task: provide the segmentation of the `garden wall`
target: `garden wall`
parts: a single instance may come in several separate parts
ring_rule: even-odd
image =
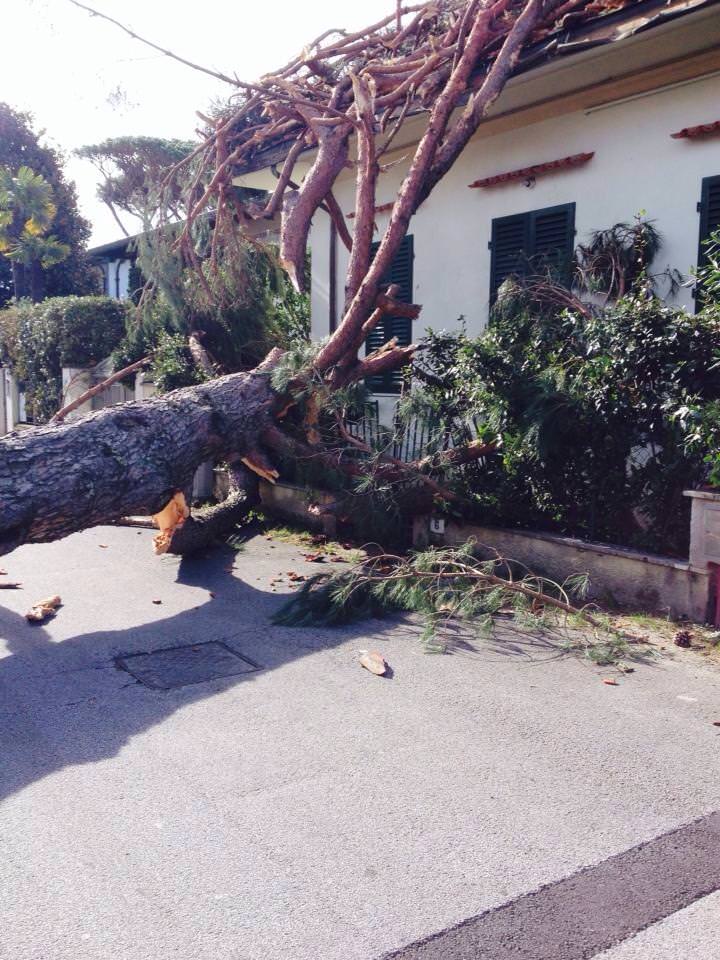
[[[631,610],[649,612],[697,622],[713,622],[715,617],[714,568],[704,563],[686,561],[616,546],[592,542],[541,532],[445,522],[443,533],[430,532],[431,516],[423,515],[413,520],[413,545],[419,549],[431,545],[460,545],[472,539],[491,556],[496,553],[525,565],[532,571],[560,581],[574,574],[588,574],[590,583],[589,598]],[[334,516],[312,512],[311,505],[328,506],[335,497],[327,492],[284,483],[270,484],[261,480],[260,487],[262,505],[270,513],[334,535]],[[720,496],[709,497],[720,509]],[[699,530],[701,523],[696,518],[694,525]]]
[[[422,516],[415,519],[413,527],[413,543],[419,547],[435,544],[459,545],[472,538],[491,555],[495,552],[524,564],[531,570],[561,581],[573,574],[587,573],[590,580],[590,598],[622,607],[704,622],[709,618],[711,611],[711,572],[707,569],[693,567],[689,562],[610,545],[582,541],[577,539],[540,532],[487,527],[478,525],[446,523],[443,534],[430,533],[430,517]]]

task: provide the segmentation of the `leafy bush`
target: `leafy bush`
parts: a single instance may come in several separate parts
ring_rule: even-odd
[[[185,337],[180,334],[173,334],[163,331],[159,335],[155,347],[155,351],[150,371],[153,382],[158,392],[163,393],[182,387],[193,385],[207,379],[194,362]]]
[[[24,384],[28,412],[35,422],[45,422],[58,410],[62,400],[62,366],[88,367],[108,357],[124,335],[128,308],[126,303],[106,296],[52,298],[35,304],[24,299],[0,312],[0,351],[3,363],[9,366],[18,380]]]
[[[475,340],[461,334],[430,334],[423,357],[426,385],[413,400],[415,414],[423,409],[444,425],[474,417],[486,433],[501,437],[500,451],[485,464],[465,471],[461,482],[479,517],[488,522],[546,530],[681,555],[687,552],[689,506],[682,490],[707,482],[720,483],[720,306],[707,276],[703,309],[694,316],[660,301],[641,277],[629,294],[601,310],[579,303],[565,308],[538,298],[536,290],[510,286],[503,291],[489,329]]]
[[[102,278],[100,270],[90,262],[86,247],[91,232],[90,225],[79,213],[75,185],[66,180],[63,168],[65,161],[62,155],[46,143],[46,137],[34,129],[34,119],[30,114],[18,112],[5,103],[0,103],[0,165],[16,170],[23,165],[29,167],[51,184],[56,211],[51,230],[60,243],[70,248],[70,255],[61,262],[41,271],[40,282],[44,295],[50,297],[91,294],[102,291]],[[10,261],[0,257],[0,307],[4,306],[15,294]]]

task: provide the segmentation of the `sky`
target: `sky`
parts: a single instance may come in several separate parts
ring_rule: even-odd
[[[95,199],[98,175],[90,162],[72,157],[72,151],[83,145],[122,135],[147,135],[193,139],[197,118],[194,113],[233,90],[226,84],[177,63],[123,34],[118,28],[73,6],[68,0],[5,0],[2,69],[0,76],[0,99],[14,108],[33,112],[36,129],[44,129],[46,140],[61,148],[68,158],[66,173],[77,185],[81,209],[93,226],[92,246],[117,239],[121,235],[108,210]],[[192,0],[87,0],[88,5],[108,14],[154,42],[200,64],[251,81],[286,62],[319,34],[332,27],[358,30],[394,10],[395,0],[353,0],[343,3],[330,0]],[[127,221],[131,233],[138,222]]]

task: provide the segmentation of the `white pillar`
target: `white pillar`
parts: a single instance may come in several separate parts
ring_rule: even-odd
[[[5,368],[4,386],[5,392],[5,421],[4,425],[6,433],[12,431],[19,421],[19,392],[15,378],[9,369]]]
[[[692,500],[691,515],[690,547],[689,556],[690,566],[699,570],[706,570],[709,563],[720,564],[720,491],[716,492],[699,490],[688,490],[683,493]]]
[[[62,367],[62,383],[63,393],[62,406],[66,406],[79,397],[94,385],[92,371],[82,368]],[[90,399],[67,415],[67,420],[79,419],[92,411],[92,403]]]

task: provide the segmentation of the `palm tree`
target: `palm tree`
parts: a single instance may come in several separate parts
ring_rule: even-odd
[[[67,258],[71,248],[48,233],[56,214],[52,187],[42,176],[26,166],[21,166],[15,175],[8,167],[0,167],[0,254],[11,260],[15,295],[17,299],[29,295],[35,302],[43,298],[43,271]]]

